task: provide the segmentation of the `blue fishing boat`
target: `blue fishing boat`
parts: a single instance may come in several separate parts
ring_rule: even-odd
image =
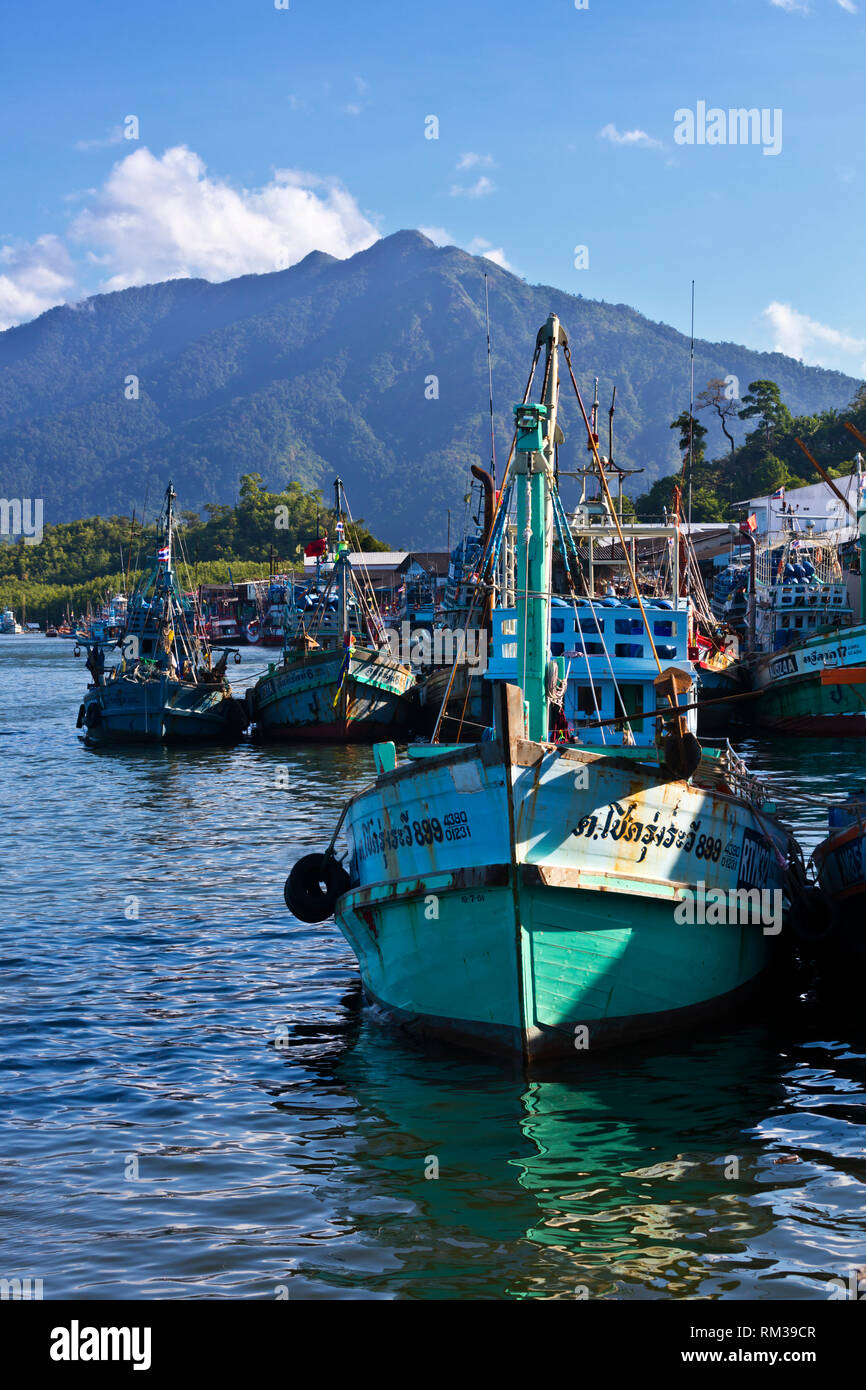
[[[829,808],[829,834],[813,851],[813,861],[816,867],[819,885],[838,906],[866,897],[866,795],[854,791],[844,803]]]
[[[575,579],[585,573],[555,484],[560,354],[566,362],[611,514],[613,505],[573,371],[565,332],[553,314],[538,334],[530,384],[516,412],[515,440],[500,506],[516,499],[516,608],[498,616],[500,676],[493,679],[495,720],[486,737],[471,745],[412,744],[402,764],[389,743],[375,747],[376,780],[348,802],[328,849],[298,861],[285,884],[286,904],[303,920],[322,920],[332,913],[357,957],[367,1002],[383,1017],[412,1031],[534,1061],[659,1034],[734,1007],[765,973],[785,911],[803,876],[799,851],[763,790],[728,747],[702,748],[693,731],[693,677],[683,645],[687,615],[674,604],[645,604],[630,566],[635,606],[572,602],[570,608],[551,604],[552,536]],[[483,582],[496,566],[503,526],[494,524],[481,569]],[[531,384],[541,354],[545,362],[541,401],[530,402]],[[335,849],[339,828],[345,829],[349,855],[341,862]]]
[[[176,495],[169,482],[159,523],[160,542],[150,574],[129,600],[125,629],[118,638],[89,633],[79,636],[76,652],[85,646],[91,681],[79,711],[77,725],[85,730],[85,741],[90,744],[225,742],[239,738],[247,723],[245,703],[234,698],[226,674],[229,648],[214,662],[210,647],[198,634],[194,605],[179,589],[173,562],[173,505]],[[120,648],[121,663],[106,669],[106,652]]]
[[[794,918],[793,925],[801,958],[811,966],[817,967],[817,978],[833,979],[835,985],[860,991],[863,967],[866,963],[866,933],[861,912],[866,896],[866,791],[853,789],[845,801],[828,807],[828,833],[812,852],[815,882],[807,890]]]
[[[308,591],[301,602],[294,602],[284,622],[283,655],[279,664],[273,663],[246,696],[255,733],[262,738],[313,741],[367,742],[404,736],[411,717],[410,695],[416,683],[412,670],[392,655],[371,584],[353,571],[344,534],[342,481],[335,480],[337,539],[335,562],[324,588]]]

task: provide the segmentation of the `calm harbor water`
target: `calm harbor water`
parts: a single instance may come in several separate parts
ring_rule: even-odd
[[[344,798],[371,777],[368,750],[256,747],[195,751],[95,751],[84,748],[73,726],[87,676],[69,641],[0,637],[0,822],[3,831],[0,1002],[3,1107],[0,1113],[0,1276],[42,1278],[45,1298],[576,1298],[827,1299],[831,1281],[866,1263],[866,1030],[862,1010],[811,989],[689,1037],[592,1059],[528,1082],[518,1069],[443,1051],[422,1051],[369,1021],[362,1008],[353,956],[332,923],[304,927],[285,912],[281,885],[295,856],[326,843]],[[866,781],[866,747],[766,739],[737,746],[777,788],[780,808],[808,853],[823,833],[824,812],[810,801]],[[263,653],[248,649],[233,676],[239,688],[265,665]],[[290,790],[276,786],[280,766],[289,769]]]

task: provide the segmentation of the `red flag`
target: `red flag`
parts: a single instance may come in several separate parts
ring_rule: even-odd
[[[755,514],[751,514],[747,519],[741,523],[740,528],[741,532],[749,533],[757,531],[757,518]]]
[[[304,554],[306,557],[313,558],[319,557],[325,554],[327,550],[327,535],[310,543],[305,547]]]

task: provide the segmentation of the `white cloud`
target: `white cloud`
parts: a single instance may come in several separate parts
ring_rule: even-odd
[[[663,148],[663,143],[639,128],[629,131],[620,132],[613,123],[608,123],[599,132],[599,137],[618,145],[646,148]]]
[[[257,190],[237,189],[225,180],[209,177],[200,156],[180,145],[157,157],[143,147],[115,164],[103,188],[73,222],[72,237],[90,247],[90,258],[109,272],[103,287],[110,290],[172,278],[198,276],[217,281],[247,273],[264,272],[294,264],[314,248],[344,258],[374,243],[380,234],[340,183],[296,170],[276,170],[272,182]]]
[[[418,230],[425,236],[435,244],[440,246],[457,244],[455,240],[445,228],[438,226],[421,226]]]
[[[79,140],[75,142],[75,149],[83,152],[91,150],[120,144],[125,136],[122,126],[116,126],[105,137],[88,140]]]
[[[467,242],[462,242],[443,227],[433,226],[423,226],[418,229],[438,246],[459,246],[470,254],[484,257],[500,267],[513,273],[517,273],[506,257],[503,248],[494,247],[492,242],[477,235]]]
[[[796,13],[807,15],[811,13],[810,6],[803,0],[770,0],[770,4],[789,13]],[[854,0],[836,0],[837,4],[848,13],[857,14],[858,10]]]
[[[110,290],[186,276],[199,276],[214,281],[286,268],[317,248],[344,259],[378,241],[379,231],[361,211],[353,197],[336,181],[298,170],[277,170],[267,185],[250,191],[208,176],[203,160],[183,146],[170,149],[159,159],[144,146],[115,163],[103,187],[70,196],[85,199],[85,205],[71,223],[70,241],[83,247],[85,261],[105,274],[100,288]],[[0,330],[31,318],[57,304],[81,296],[81,276],[66,243],[55,235],[44,235],[31,244],[0,245]]]
[[[514,273],[514,268],[508,261],[502,248],[494,248],[491,242],[481,237],[474,237],[465,248],[470,254],[482,256],[502,268]]]
[[[0,247],[0,330],[32,318],[62,301],[74,282],[73,266],[66,248],[61,240],[53,235],[44,235],[31,244]]]
[[[495,166],[492,156],[470,152],[461,155],[457,163],[456,168],[460,171],[480,167],[490,168]]]
[[[761,313],[772,329],[774,338],[773,349],[812,364],[855,373],[866,372],[866,361],[853,362],[866,351],[866,338],[860,338],[825,325],[794,309],[791,304],[774,301]]]
[[[464,196],[471,198],[480,198],[495,192],[495,183],[485,175],[481,175],[474,184],[467,186],[453,184],[450,191],[451,197]]]

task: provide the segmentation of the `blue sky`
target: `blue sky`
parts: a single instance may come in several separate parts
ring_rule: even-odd
[[[316,246],[344,256],[401,227],[417,227],[499,260],[530,280],[619,303],[687,331],[691,280],[697,280],[697,335],[787,351],[808,361],[866,374],[866,264],[863,254],[865,0],[590,0],[582,10],[571,0],[370,0],[292,0],[281,10],[270,0],[149,0],[132,7],[114,3],[5,0],[1,15],[3,196],[0,206],[0,324],[24,321],[50,305],[104,289],[191,273],[213,279],[290,264]],[[677,144],[674,113],[696,109],[781,110],[781,150],[765,155],[761,144]],[[439,139],[425,139],[425,117],[438,117]],[[126,117],[138,118],[138,139],[124,138]],[[588,248],[588,269],[575,268],[576,246]]]

